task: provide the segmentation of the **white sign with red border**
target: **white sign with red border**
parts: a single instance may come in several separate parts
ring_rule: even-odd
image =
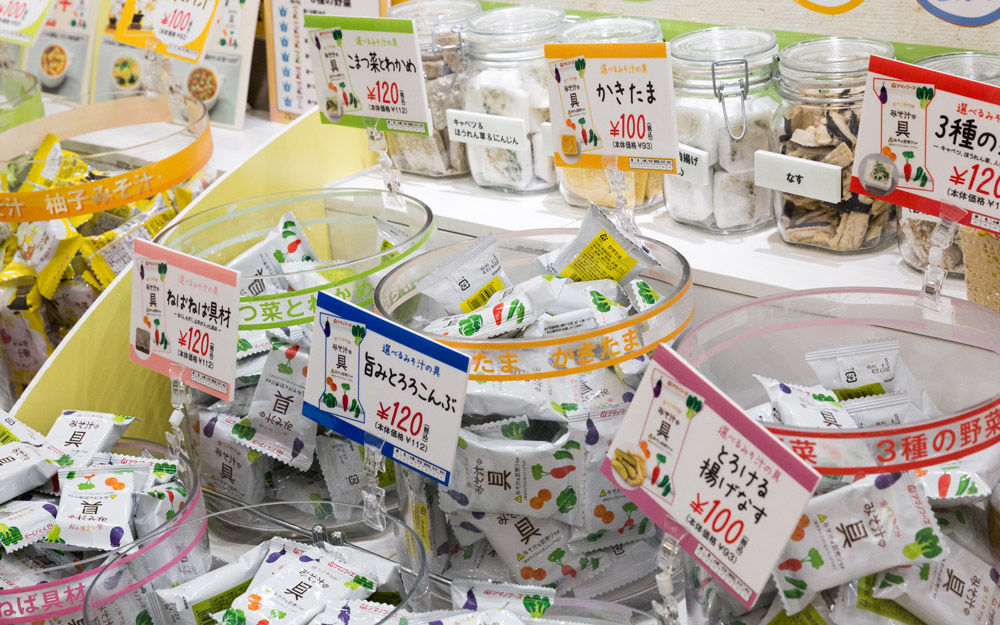
[[[939,216],[943,204],[960,208],[958,215],[948,215],[963,225],[1000,234],[1000,87],[990,85],[880,57],[871,57],[850,190],[935,216]]]

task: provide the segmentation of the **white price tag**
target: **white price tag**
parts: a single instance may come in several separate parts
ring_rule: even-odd
[[[454,462],[468,378],[469,357],[419,334],[324,292],[319,292],[303,409],[305,416],[360,444],[364,444],[367,436],[383,441],[382,454],[443,484],[448,484]]]
[[[412,20],[315,15],[307,14],[305,18],[313,68],[316,79],[316,92],[322,122],[364,128],[364,118],[378,119],[378,130],[428,135],[431,125],[422,60]]]
[[[830,203],[839,203],[842,199],[843,188],[842,167],[789,156],[763,150],[758,150],[755,154],[755,185]]]
[[[157,39],[166,44],[169,51],[176,54],[180,51],[191,60],[197,60],[201,51],[184,48],[202,36],[209,26],[216,7],[216,2],[207,0],[192,1],[186,0],[157,0],[154,6],[152,18],[153,32]]]
[[[682,547],[749,608],[756,601],[794,529],[821,476],[667,346],[658,347],[600,470],[669,534],[678,539]]]
[[[710,169],[707,152],[684,144],[679,144],[679,154],[678,177],[695,186],[705,186],[709,184],[710,179],[709,175]]]
[[[130,360],[165,375],[178,371],[186,384],[227,401],[232,399],[234,390],[239,306],[239,272],[137,238],[132,278],[132,294],[130,324]]]
[[[527,150],[531,147],[527,137],[526,121],[518,118],[448,109],[446,113],[450,140],[454,141],[494,148],[517,150]]]

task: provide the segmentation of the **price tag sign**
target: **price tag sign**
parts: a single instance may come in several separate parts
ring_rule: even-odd
[[[449,483],[455,457],[468,377],[469,357],[354,305],[320,291],[317,301],[317,314],[313,331],[303,410],[305,416],[360,444],[373,437],[383,443],[382,454],[445,485]]]
[[[871,57],[850,190],[881,199],[937,217],[942,203],[968,211],[959,223],[994,233],[1000,233],[1000,88],[881,57]]]
[[[658,347],[600,470],[667,533],[679,540],[681,546],[749,608],[761,593],[821,476],[736,405],[669,347]]]
[[[130,324],[130,360],[165,375],[178,372],[185,384],[227,401],[233,398],[236,362],[240,272],[137,238],[132,277],[132,294]]]
[[[0,41],[5,41],[24,46],[31,45],[35,39],[49,10],[53,0],[0,0]]]
[[[116,27],[115,40],[144,49],[149,39],[155,40],[155,52],[196,63],[200,58],[208,36],[219,0],[126,0]]]
[[[316,91],[322,122],[364,128],[364,118],[376,118],[378,130],[428,135],[431,123],[421,58],[412,20],[312,15],[307,13],[305,21],[316,83]]]
[[[545,51],[548,67],[548,82],[553,123],[555,164],[561,167],[578,167],[603,169],[603,155],[616,155],[618,169],[624,171],[650,171],[673,174],[677,172],[678,148],[671,65],[666,43],[546,44]]]

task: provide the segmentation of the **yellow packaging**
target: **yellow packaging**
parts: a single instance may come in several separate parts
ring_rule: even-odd
[[[63,153],[58,138],[54,135],[48,134],[35,154],[33,163],[26,177],[25,182],[26,188],[23,184],[21,190],[28,191],[46,190],[52,188],[59,175]]]
[[[38,288],[30,286],[0,289],[0,344],[2,344],[4,357],[8,365],[9,373],[19,394],[41,367],[54,347],[48,335],[41,297]]]
[[[18,263],[18,258],[35,273],[39,291],[43,297],[50,298],[61,280],[64,272],[81,245],[82,239],[68,219],[57,219],[48,221],[28,222],[20,225],[17,232],[18,251],[12,264]]]
[[[176,210],[168,203],[169,199],[164,193],[145,204],[141,212],[118,227],[93,237],[85,237],[79,250],[87,261],[101,289],[105,288],[131,263],[133,256],[132,242],[136,239],[152,240],[176,214]]]

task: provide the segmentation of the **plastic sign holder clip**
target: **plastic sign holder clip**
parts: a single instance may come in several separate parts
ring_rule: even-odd
[[[937,312],[941,312],[941,299],[940,295],[948,272],[942,268],[943,256],[943,251],[952,245],[961,220],[965,217],[967,211],[952,205],[941,203],[939,211],[940,220],[932,232],[930,239],[932,245],[928,253],[928,264],[924,271],[923,283],[920,297],[917,301],[918,305]]]
[[[608,182],[609,192],[615,196],[614,212],[611,216],[621,230],[627,234],[635,236],[641,234],[634,218],[634,210],[625,209],[627,202],[623,192],[629,189],[625,173],[618,168],[616,155],[604,154],[601,161]]]
[[[405,205],[400,195],[401,185],[401,175],[387,152],[387,145],[384,133],[376,128],[379,121],[375,118],[365,117],[363,121],[368,135],[369,149],[377,154],[377,161],[382,168],[381,172],[386,191],[383,197],[387,208],[404,209]]]
[[[364,511],[364,521],[366,525],[380,531],[385,529],[385,490],[379,486],[379,474],[385,470],[385,459],[381,451],[384,442],[367,433],[365,437],[365,446],[364,469],[366,477],[366,484],[362,492]]]

